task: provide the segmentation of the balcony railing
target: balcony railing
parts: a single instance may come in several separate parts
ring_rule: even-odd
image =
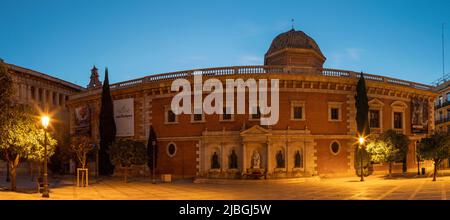
[[[445,102],[435,104],[435,109],[437,109],[448,106],[449,104],[450,106],[450,101],[443,101]]]
[[[324,76],[333,77],[355,78],[356,79],[360,77],[360,73],[350,71],[322,68],[310,68],[291,66],[237,66],[233,67],[226,67],[191,70],[161,74],[151,75],[145,77],[113,84],[110,85],[111,89],[120,89],[147,83],[173,80],[181,78],[190,78],[196,75],[212,76],[242,75],[275,73],[298,74],[316,74]],[[421,90],[432,91],[434,87],[429,85],[421,84],[393,78],[363,73],[364,77],[368,80],[409,87]],[[71,98],[76,98],[84,96],[87,94],[97,93],[93,91],[74,95]]]
[[[450,121],[450,115],[449,117],[445,117],[438,119],[435,120],[435,123],[436,125],[445,123]]]

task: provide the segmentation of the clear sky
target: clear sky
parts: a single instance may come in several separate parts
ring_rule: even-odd
[[[83,86],[88,85],[91,67],[95,64],[101,71],[101,78],[105,67],[109,68],[111,83],[153,74],[199,68],[242,65],[261,65],[265,54],[272,40],[278,34],[291,29],[291,18],[295,18],[295,28],[303,31],[316,40],[327,59],[325,67],[365,72],[425,83],[429,83],[442,76],[441,28],[443,22],[447,22],[446,31],[446,70],[450,73],[450,0],[401,1],[397,0],[365,0],[289,1],[211,0],[197,1],[167,0],[161,1],[151,0],[0,0],[0,57],[9,63],[40,71]]]

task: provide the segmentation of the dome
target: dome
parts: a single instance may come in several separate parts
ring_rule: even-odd
[[[273,40],[271,45],[269,49],[266,54],[267,55],[274,53],[287,48],[304,49],[312,49],[322,56],[324,56],[323,55],[319,47],[315,41],[310,37],[302,31],[297,31],[293,29],[290,30],[290,31],[283,33],[279,35]]]
[[[308,67],[314,67],[318,68],[323,67],[323,63],[325,62],[326,58],[322,53],[319,47],[315,41],[310,37],[302,31],[296,31],[295,29],[291,29],[291,30],[284,33],[280,34],[273,40],[271,45],[265,56],[264,65],[286,65]]]

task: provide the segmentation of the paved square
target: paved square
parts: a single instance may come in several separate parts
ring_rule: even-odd
[[[120,178],[112,178],[95,180],[90,183],[89,187],[83,188],[75,186],[75,178],[67,177],[61,180],[52,180],[51,185],[50,199],[57,200],[431,200],[449,200],[450,186],[450,177],[438,177],[438,181],[432,182],[432,178],[406,178],[386,179],[381,176],[372,176],[367,178],[365,182],[359,182],[357,177],[322,179],[310,179],[263,181],[224,181],[220,183],[193,183],[189,181],[176,181],[170,184],[166,183],[152,184],[148,178],[133,179],[128,183],[124,183]],[[41,195],[36,192],[35,183],[30,182],[29,178],[20,177],[18,188],[20,192],[11,192],[7,190],[8,185],[2,176],[0,183],[0,200],[42,200]]]

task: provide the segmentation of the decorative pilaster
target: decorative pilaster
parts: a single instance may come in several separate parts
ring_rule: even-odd
[[[246,150],[247,146],[246,148],[246,143],[244,143],[246,142],[242,143],[242,173],[246,173],[247,169],[246,171],[247,167]]]

